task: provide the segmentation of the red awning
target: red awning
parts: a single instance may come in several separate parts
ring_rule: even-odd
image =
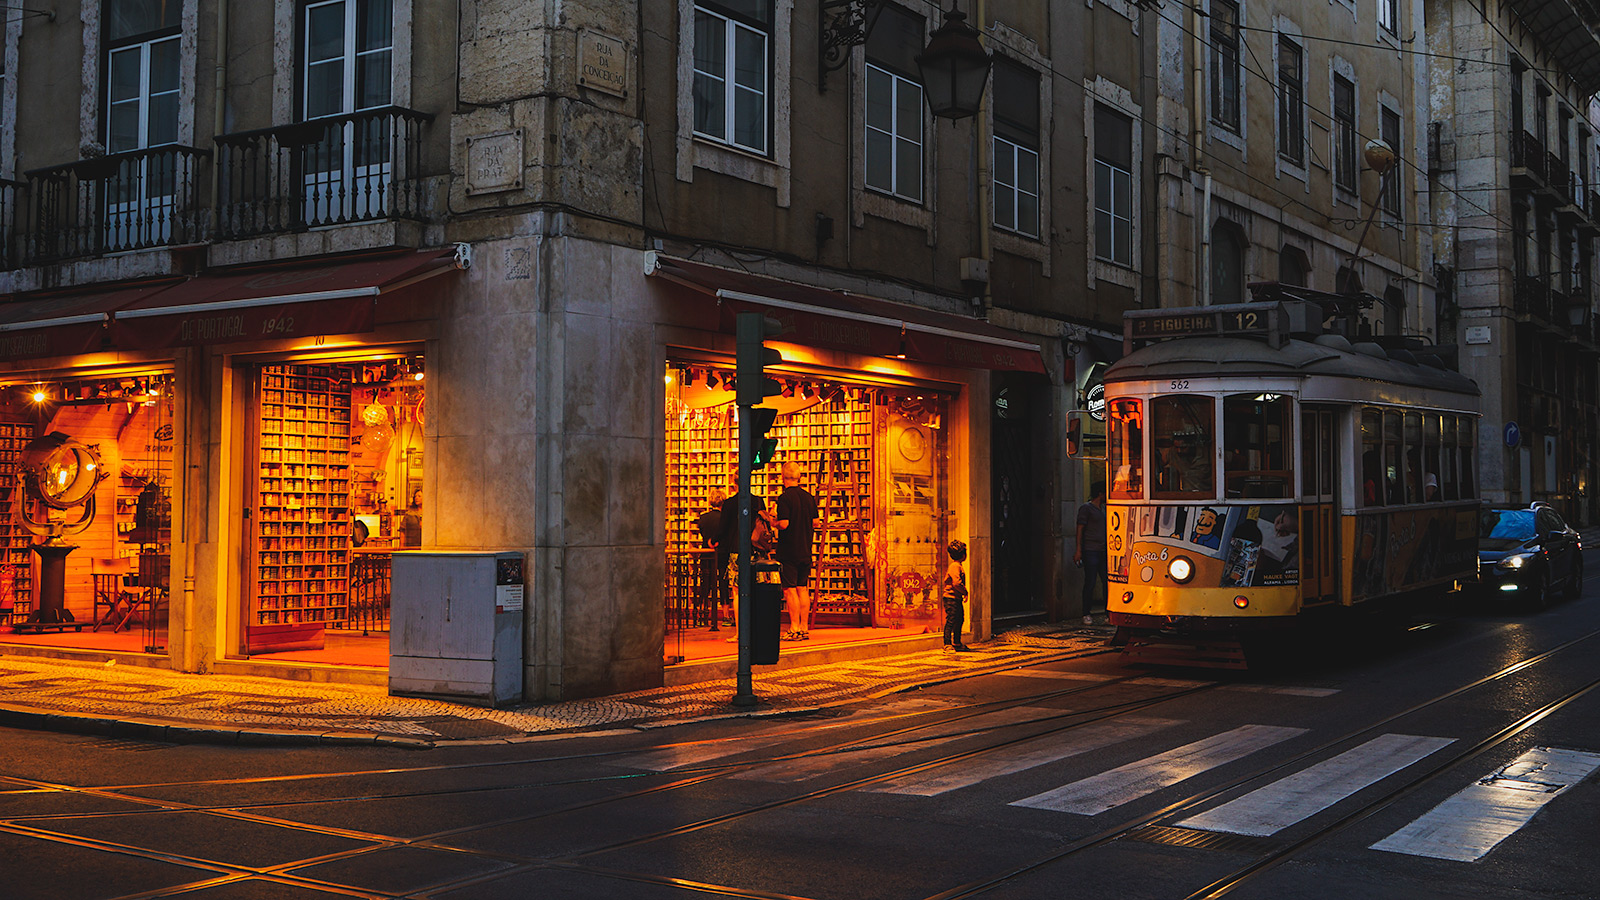
[[[423,280],[463,267],[454,249],[421,251],[315,265],[280,266],[198,276],[170,290],[126,304],[112,314],[113,343],[121,349],[154,349],[255,340],[366,332],[373,330],[377,298]]]
[[[760,276],[651,253],[646,274],[660,276],[719,299],[719,330],[732,334],[734,312],[760,309],[783,325],[777,340],[874,356],[899,356],[945,366],[1045,373],[1039,344],[1017,333],[978,320],[897,303]]]
[[[0,304],[0,362],[82,354],[104,349],[110,315],[121,307],[149,300],[184,283],[181,278],[97,291],[47,295],[31,295],[26,299]]]

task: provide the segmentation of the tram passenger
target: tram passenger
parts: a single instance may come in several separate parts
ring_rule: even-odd
[[[1165,490],[1193,493],[1211,493],[1213,488],[1212,461],[1207,447],[1191,432],[1181,432],[1174,435],[1172,446],[1164,452],[1162,482]]]

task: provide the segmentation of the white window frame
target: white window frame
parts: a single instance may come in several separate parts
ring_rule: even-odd
[[[1038,157],[1037,185],[1039,194],[1037,237],[996,227],[992,231],[992,246],[994,250],[1038,262],[1044,277],[1052,276],[1052,256],[1049,245],[1053,227],[1050,206],[1046,201],[1051,195],[1050,163],[1052,151],[1051,137],[1053,114],[1053,76],[1049,59],[1042,54],[1034,40],[996,20],[991,25],[991,37],[998,45],[1006,48],[1008,61],[1034,71],[1038,78],[1039,130],[1036,136],[1037,148],[1032,148]],[[988,134],[995,135],[994,103],[986,104]]]
[[[297,57],[301,87],[300,106],[303,121],[350,115],[368,109],[381,109],[395,105],[394,82],[396,34],[394,0],[389,0],[390,28],[388,45],[363,51],[358,48],[359,0],[316,0],[301,6],[300,48]],[[302,180],[304,188],[302,211],[306,223],[323,224],[376,218],[392,193],[393,159],[399,148],[392,146],[376,162],[357,159],[357,124],[346,122],[336,158],[327,160],[328,168],[316,169],[303,160]],[[343,48],[336,64],[323,60],[315,64],[341,66],[341,101],[337,109],[317,117],[309,116],[311,49],[311,14],[314,9],[341,6],[343,14]],[[363,54],[389,53],[389,96],[385,103],[369,106],[357,106],[357,74]]]
[[[851,50],[851,67],[854,84],[860,85],[852,98],[851,122],[852,138],[858,150],[852,153],[853,163],[851,195],[854,202],[853,226],[864,228],[867,216],[900,223],[924,231],[926,246],[935,247],[937,234],[934,213],[938,199],[938,183],[934,176],[938,159],[938,141],[932,139],[936,134],[933,117],[923,101],[922,108],[923,157],[922,200],[914,204],[875,189],[869,189],[866,184],[865,142],[866,128],[866,97],[867,66],[866,46],[864,42]],[[942,19],[943,10],[934,0],[897,0],[898,4],[924,18],[924,46],[931,31]]]
[[[1386,32],[1390,35],[1398,34],[1398,16],[1399,12],[1397,0],[1376,0],[1376,11],[1375,18],[1380,32]]]
[[[719,76],[693,68],[693,77],[717,78],[723,82],[722,100],[723,130],[720,135],[695,129],[695,137],[712,141],[762,156],[769,154],[771,142],[771,67],[773,35],[743,23],[720,12],[696,3],[695,18],[703,15],[721,22],[724,40],[723,75]],[[737,38],[742,31],[760,36],[761,42],[761,66],[764,78],[760,90],[761,107],[759,118],[760,146],[741,143],[735,136],[738,130],[735,120],[739,92],[750,88],[738,84],[734,74],[738,64]],[[691,53],[691,66],[696,57]]]
[[[176,85],[168,91],[153,92],[150,84],[152,55],[157,45],[172,44],[181,56],[181,35],[174,34],[167,36],[116,47],[106,53],[107,62],[121,54],[138,53],[139,83],[136,96],[130,99],[116,100],[112,95],[113,86],[108,72],[104,101],[105,119],[105,141],[108,154],[177,143],[175,128],[173,140],[153,145],[150,140],[151,104],[157,96],[180,93],[181,85]],[[111,120],[114,106],[136,104],[138,128],[133,147],[112,147]]]
[[[1250,52],[1247,45],[1249,34],[1245,29],[1250,4],[1249,0],[1236,0],[1239,18],[1239,66],[1237,82],[1239,110],[1239,123],[1237,132],[1218,122],[1211,113],[1215,79],[1218,67],[1217,52],[1211,41],[1208,24],[1204,43],[1206,58],[1205,81],[1205,99],[1208,109],[1205,121],[1207,141],[1224,144],[1237,150],[1243,160],[1249,160],[1248,141],[1250,115],[1249,104],[1251,74],[1243,65]],[[1210,9],[1210,0],[1205,0],[1208,16]]]
[[[1033,239],[1040,238],[1042,212],[1039,193],[1040,173],[1040,156],[1038,151],[998,135],[994,135],[994,159],[992,164],[994,175],[994,225],[997,229]],[[1033,197],[1035,208],[1035,220],[1026,227],[1020,220],[1018,198],[1024,196]],[[1025,159],[1032,169],[1035,190],[1031,192],[1021,186],[1022,179],[1016,174],[1022,172]],[[1013,198],[1010,203],[1011,223],[1007,224],[1000,221],[1001,199],[1002,190],[1006,192]],[[999,164],[1002,155],[1010,160],[1013,174],[1012,183],[1004,182],[1000,175],[1001,168]]]
[[[1397,158],[1389,189],[1393,191],[1394,210],[1387,208],[1389,193],[1380,193],[1378,206],[1382,217],[1386,223],[1398,223],[1406,219],[1406,201],[1405,178],[1407,166],[1406,160],[1405,127],[1406,118],[1398,101],[1385,92],[1379,92],[1376,137],[1383,139],[1383,126],[1386,112],[1395,116],[1399,124],[1394,149]]]
[[[794,0],[774,0],[770,61],[771,76],[768,106],[770,153],[763,156],[705,138],[697,138],[694,129],[694,104],[693,100],[695,0],[678,0],[677,125],[675,148],[675,176],[679,182],[693,183],[696,169],[707,171],[774,188],[778,208],[789,208],[792,199],[791,136],[791,114],[792,23]]]
[[[152,56],[159,45],[169,45],[178,55],[180,70],[182,57],[180,33],[110,48],[105,57],[108,70],[104,99],[105,148],[111,154],[177,145],[176,118],[181,114],[175,107],[172,139],[158,144],[151,143],[151,107],[156,97],[171,95],[176,103],[181,92],[181,83],[159,92],[151,90]],[[174,182],[164,186],[155,181],[155,176],[163,172],[174,173],[177,169],[153,164],[151,158],[119,163],[116,174],[107,178],[104,184],[103,238],[107,249],[117,250],[143,243],[166,243],[171,235],[179,185]],[[133,97],[117,100],[112,96],[111,60],[122,54],[137,55],[138,83]],[[132,146],[112,146],[112,115],[117,106],[134,105],[137,127]]]
[[[918,133],[913,137],[900,133],[899,116],[892,116],[889,130],[874,126],[869,118],[863,118],[862,149],[864,161],[869,151],[868,137],[873,134],[887,136],[890,148],[890,186],[872,184],[869,173],[865,185],[868,190],[920,206],[925,206],[927,193],[926,162],[929,130],[925,115],[917,117]],[[898,110],[906,100],[905,93],[915,91],[915,109],[926,110],[922,84],[867,61],[863,91],[864,105],[869,105],[867,95],[882,78],[887,78],[890,92],[888,104],[891,110]],[[900,150],[904,144],[916,147],[916,194],[904,193],[901,188]]]
[[[297,94],[302,56],[299,17],[303,16],[302,5],[296,0],[274,0],[274,70],[272,107],[273,121],[280,124],[298,121],[303,104],[303,91]],[[411,107],[412,73],[413,0],[391,0],[391,29],[390,104],[404,108]],[[186,6],[198,0],[185,0]],[[186,24],[185,34],[191,31]]]
[[[390,0],[391,27],[389,44],[383,47],[362,51],[357,48],[358,0],[317,0],[301,6],[301,44],[297,60],[301,86],[300,107],[304,120],[315,118],[305,113],[309,106],[311,51],[310,15],[312,10],[321,7],[342,6],[344,15],[343,34],[343,52],[338,63],[341,67],[342,100],[337,110],[324,114],[329,117],[395,105],[394,88],[394,55],[396,40],[393,24],[395,2]],[[385,52],[390,54],[390,83],[389,98],[386,103],[365,107],[356,107],[356,78],[362,56]],[[319,65],[331,64],[326,61],[319,61]]]
[[[1130,172],[1131,190],[1130,206],[1131,228],[1130,265],[1122,265],[1101,257],[1097,245],[1097,202],[1094,197],[1085,203],[1086,225],[1087,286],[1093,290],[1100,281],[1132,289],[1137,304],[1143,291],[1138,273],[1142,265],[1142,178],[1133,178]],[[1084,80],[1085,179],[1091,193],[1095,184],[1097,161],[1095,157],[1095,103],[1102,103],[1131,118],[1131,164],[1137,170],[1143,169],[1143,109],[1135,102],[1131,91],[1101,76]]]
[[[1297,25],[1282,16],[1275,16],[1272,53],[1274,84],[1273,109],[1273,129],[1275,169],[1278,176],[1289,176],[1309,185],[1310,135],[1309,99],[1306,90],[1309,70],[1306,43]],[[1298,162],[1285,156],[1283,111],[1284,107],[1283,95],[1284,87],[1281,76],[1281,50],[1285,39],[1299,50],[1299,91],[1300,95],[1299,140],[1302,159]]]
[[[108,95],[102,85],[102,69],[107,57],[105,52],[102,27],[102,7],[95,3],[96,14],[82,16],[82,40],[83,54],[81,91],[79,97],[79,116],[80,148],[104,150],[103,103]],[[195,72],[197,56],[198,10],[199,0],[181,0],[179,38],[179,79],[177,145],[195,146]],[[291,4],[295,0],[279,0]]]
[[[1218,83],[1223,72],[1223,62],[1222,55],[1216,43],[1208,40],[1210,63],[1208,67],[1209,85],[1209,121],[1221,130],[1236,134],[1242,133],[1247,116],[1244,105],[1244,74],[1242,59],[1245,52],[1244,13],[1243,4],[1227,0],[1234,8],[1237,16],[1233,65],[1235,112],[1236,122],[1230,123],[1222,121],[1218,115],[1216,99],[1222,89]],[[1208,20],[1213,33],[1216,20],[1213,14]],[[1215,4],[1208,3],[1208,10],[1213,9]]]

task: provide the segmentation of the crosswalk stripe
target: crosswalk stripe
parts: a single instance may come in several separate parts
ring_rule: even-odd
[[[1422,759],[1454,741],[1450,738],[1387,734],[1214,808],[1176,823],[1181,827],[1256,836],[1268,836],[1320,812],[1349,796]]]
[[[1044,736],[962,760],[958,763],[884,782],[866,789],[872,792],[922,796],[935,796],[984,781],[1148,735],[1158,730],[1180,724],[1180,720],[1128,716],[1115,721],[1092,724],[1065,734]]]
[[[1190,777],[1304,733],[1308,729],[1259,725],[1244,726],[1014,802],[1009,805],[1089,815],[1095,815],[1182,781]]]
[[[1470,785],[1383,840],[1371,845],[1371,849],[1463,862],[1475,862],[1530,821],[1547,804],[1600,767],[1600,753],[1535,747],[1493,774]]]
[[[970,733],[1063,714],[1061,709],[1038,707],[1017,707],[956,720],[843,751],[776,762],[756,767],[736,774],[734,778],[780,783],[794,783],[839,770],[842,765],[856,765],[944,744],[966,737]]]

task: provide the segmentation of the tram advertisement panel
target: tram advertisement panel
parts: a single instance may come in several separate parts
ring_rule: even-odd
[[[1113,582],[1170,584],[1166,563],[1178,552],[1192,561],[1195,573],[1186,584],[1209,587],[1245,587],[1299,584],[1300,568],[1296,504],[1247,505],[1204,504],[1112,507],[1108,512],[1108,578]]]
[[[1355,598],[1369,598],[1452,579],[1469,577],[1475,569],[1477,559],[1476,514],[1472,509],[1448,508],[1365,514],[1355,517],[1352,568],[1352,593]]]

